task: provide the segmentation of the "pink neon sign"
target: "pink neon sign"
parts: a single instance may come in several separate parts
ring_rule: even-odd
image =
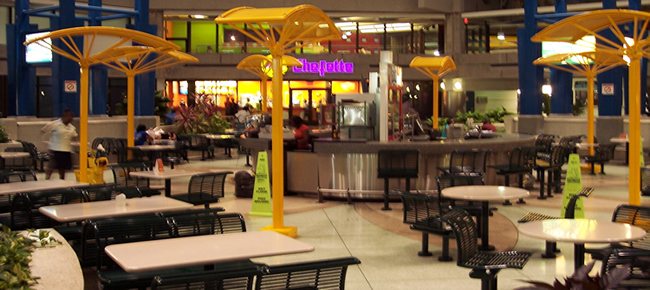
[[[354,72],[354,64],[349,62],[345,62],[342,60],[335,60],[332,62],[328,62],[323,60],[316,62],[309,62],[305,59],[298,59],[303,65],[303,67],[292,67],[292,71],[295,73],[318,73],[321,77],[328,73],[345,73],[349,74]]]

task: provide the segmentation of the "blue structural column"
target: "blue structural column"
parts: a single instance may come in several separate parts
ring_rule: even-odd
[[[617,67],[601,73],[597,75],[598,107],[599,116],[620,116],[621,112],[623,96],[623,86],[622,77],[625,72],[623,67]],[[603,9],[616,9],[616,0],[603,0]],[[600,34],[608,40],[617,41],[617,38],[609,31],[604,31]],[[608,86],[613,85],[613,90],[611,93],[602,91],[603,85]],[[605,45],[603,41],[596,39],[597,43]]]
[[[550,76],[550,83],[553,89],[551,100],[551,113],[562,114],[572,114],[573,96],[573,73],[568,72],[553,68],[549,68]],[[567,13],[567,6],[565,0],[555,0],[555,13]]]
[[[155,104],[154,99],[154,93],[156,84],[155,81],[155,72],[146,73],[137,75],[135,79],[136,86],[135,91],[135,115],[141,116],[152,115],[154,114],[154,108]],[[157,31],[157,26],[149,24],[149,0],[135,0],[135,9],[138,13],[135,17],[134,25],[129,28],[155,35]]]
[[[95,115],[100,115],[107,114],[107,98],[108,76],[107,68],[101,67],[94,67],[90,69],[90,88],[91,92],[89,96],[89,100],[90,114]],[[102,16],[101,11],[89,10],[88,15],[91,20],[89,24],[91,26],[101,26],[102,24],[98,18]],[[89,0],[88,2],[89,6],[93,6],[102,7],[102,0]]]
[[[78,63],[74,61],[57,54],[53,54],[52,68],[52,72],[53,112],[54,116],[61,116],[64,109],[71,109],[77,116],[79,115],[80,77],[80,69]],[[84,25],[83,20],[76,19],[75,10],[75,0],[59,0],[59,19],[51,19],[51,26],[52,30],[56,30],[82,26]],[[65,92],[64,81],[76,81],[77,87],[76,92]],[[53,45],[59,47],[66,47],[58,40],[53,40]],[[83,47],[83,39],[74,39],[79,47]]]
[[[535,16],[537,12],[537,0],[526,0],[524,5],[525,13],[525,28],[521,28],[517,30],[518,40],[519,86],[521,91],[520,104],[520,114],[525,115],[540,115],[542,111],[542,98],[541,87],[543,83],[543,67],[533,65],[533,61],[541,56],[541,44],[530,41],[530,38],[537,32],[537,28]]]
[[[9,24],[6,26],[7,36],[7,54],[8,76],[8,88],[7,107],[9,115],[18,116],[32,116],[36,115],[36,110],[35,106],[36,98],[36,78],[35,67],[27,64],[25,59],[26,47],[22,44],[25,40],[25,36],[28,32],[35,31],[37,27],[29,24],[29,16],[22,12],[29,9],[29,0],[15,0],[16,21],[15,24]]]

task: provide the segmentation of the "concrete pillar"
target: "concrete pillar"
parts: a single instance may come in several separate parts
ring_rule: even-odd
[[[463,19],[460,15],[464,8],[464,1],[453,1],[452,12],[445,14],[445,18],[444,32],[445,36],[444,51],[446,55],[461,54],[465,52],[466,35],[465,31],[466,31]]]

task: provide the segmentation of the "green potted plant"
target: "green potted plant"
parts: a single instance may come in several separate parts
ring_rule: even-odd
[[[6,133],[5,128],[4,126],[0,126],[0,143],[5,143],[10,142],[9,135]]]
[[[34,241],[21,235],[17,232],[12,232],[7,226],[3,226],[3,229],[0,233],[0,289],[30,289],[30,286],[35,284],[37,278],[32,276],[29,266],[31,259],[31,253],[35,250]]]

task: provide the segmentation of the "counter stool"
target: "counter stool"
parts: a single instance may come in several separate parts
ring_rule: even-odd
[[[419,150],[378,150],[378,173],[377,178],[384,178],[384,206],[381,210],[392,210],[389,206],[389,178],[402,178],[406,179],[406,192],[410,192],[410,178],[418,178],[418,174]]]

